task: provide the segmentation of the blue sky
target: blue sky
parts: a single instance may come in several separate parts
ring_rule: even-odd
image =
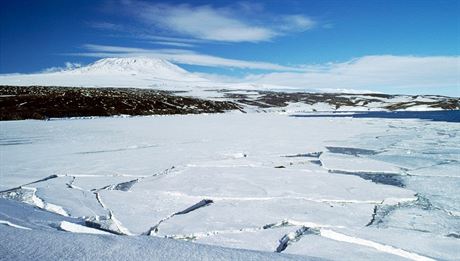
[[[267,83],[324,88],[352,88],[413,93],[439,93],[459,96],[460,14],[460,1],[394,0],[336,0],[311,1],[305,0],[257,1],[141,1],[135,0],[91,1],[87,0],[73,1],[50,0],[46,1],[3,0],[0,9],[0,73],[30,73],[70,63],[86,64],[104,57],[141,55],[165,58],[191,71],[214,74]],[[407,75],[397,75],[391,80],[374,80],[388,78],[396,69],[408,71]]]

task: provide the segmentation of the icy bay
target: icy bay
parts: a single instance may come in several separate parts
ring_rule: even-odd
[[[438,259],[453,260],[458,258],[460,227],[460,157],[460,129],[458,123],[415,119],[332,117],[291,117],[287,114],[230,112],[223,114],[182,115],[120,118],[70,119],[43,121],[34,120],[1,122],[1,166],[0,183],[1,197],[16,200],[58,214],[48,219],[17,219],[17,211],[8,212],[7,203],[1,200],[0,229],[10,236],[9,227],[18,226],[48,233],[88,233],[89,228],[93,232],[171,238],[209,245],[280,253],[276,256],[289,258],[286,254],[342,260],[346,251],[348,260],[362,259],[385,260],[403,259],[422,260]]]

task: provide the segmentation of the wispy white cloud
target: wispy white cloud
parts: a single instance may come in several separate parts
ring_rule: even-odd
[[[268,41],[280,36],[290,33],[301,32],[311,29],[318,23],[312,19],[302,14],[289,14],[285,15],[265,13],[262,5],[258,4],[241,3],[223,7],[217,7],[210,5],[201,5],[179,4],[178,5],[130,0],[117,2],[121,11],[143,24],[144,29],[153,36],[158,35],[176,36],[188,39],[195,39],[218,42],[255,42]],[[92,26],[101,29],[119,29],[115,24],[107,23],[96,23]]]
[[[250,82],[274,84],[289,87],[324,89],[330,88],[337,89],[367,89],[384,91],[389,90],[425,88],[446,88],[457,89],[457,93],[460,94],[460,56],[431,56],[427,57],[405,56],[379,55],[377,56],[366,56],[341,63],[331,63],[323,65],[312,66],[306,67],[306,72],[274,72],[266,74],[251,75],[247,76],[245,80]]]
[[[95,52],[99,52],[118,53],[138,53],[145,52],[146,49],[141,48],[129,47],[116,46],[106,45],[86,44],[82,46],[83,48],[89,51]],[[184,50],[184,52],[189,52],[186,50]]]
[[[188,5],[179,5],[155,4],[140,2],[130,2],[125,4],[130,11],[137,18],[143,22],[155,27],[166,29],[171,32],[181,35],[201,39],[217,41],[226,41],[233,42],[248,41],[252,42],[270,39],[274,37],[276,33],[270,29],[259,26],[251,25],[240,20],[233,16],[228,10],[211,8],[211,6],[199,6],[195,7]]]
[[[196,46],[194,44],[186,43],[176,42],[160,41],[153,41],[152,43],[154,44],[166,46],[183,47],[192,47]]]
[[[278,18],[279,22],[278,29],[282,32],[301,32],[306,31],[314,27],[317,23],[317,22],[310,18],[303,15],[298,14],[296,15],[287,15],[281,16]]]
[[[141,34],[136,34],[136,37],[145,40],[163,41],[167,42],[186,43],[195,44],[207,42],[205,40],[199,39],[186,38],[176,37],[164,36],[154,35],[143,33]]]
[[[257,61],[249,61],[245,60],[231,59],[215,56],[199,53],[191,50],[179,49],[150,49],[127,47],[89,44],[87,44],[82,47],[87,52],[66,54],[67,55],[95,57],[125,57],[142,56],[159,58],[168,60],[175,63],[213,67],[237,68],[248,69],[254,69],[274,71],[298,71],[305,70],[302,68],[286,66],[273,63]]]
[[[126,29],[123,25],[107,22],[92,22],[88,23],[88,25],[93,28],[103,30],[121,31],[125,31]]]
[[[64,66],[58,67],[60,66],[54,67],[52,67],[44,69],[43,72],[48,73],[57,72],[61,71],[70,70],[82,67],[82,65],[81,63],[65,62]]]

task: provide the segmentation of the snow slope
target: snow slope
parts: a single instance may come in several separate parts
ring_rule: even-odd
[[[0,260],[138,260],[264,260],[322,260],[318,258],[262,252],[202,245],[191,243],[145,236],[135,237],[124,237],[113,235],[96,235],[89,233],[86,227],[86,234],[65,232],[58,226],[63,223],[67,227],[78,227],[77,221],[51,213],[36,209],[30,206],[8,200],[0,199]],[[3,225],[7,222],[14,225]],[[21,223],[19,225],[10,222]]]
[[[198,86],[203,85],[207,86],[211,83],[208,80],[188,72],[177,66],[163,59],[142,57],[134,57],[130,58],[107,58],[99,60],[87,66],[55,72],[47,72],[31,74],[22,74],[0,75],[0,85],[7,85],[27,86],[31,85],[52,86],[87,87],[127,87],[150,88],[162,89],[166,88],[174,90],[182,88],[187,89],[188,85]]]
[[[126,74],[147,74],[156,75],[159,77],[166,79],[173,79],[183,77],[187,80],[187,77],[193,77],[189,73],[178,66],[162,59],[154,58],[137,57],[135,58],[107,58],[99,60],[87,66],[68,71],[68,73],[83,74],[117,74],[121,73]]]

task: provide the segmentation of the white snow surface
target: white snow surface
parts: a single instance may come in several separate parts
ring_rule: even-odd
[[[459,179],[460,129],[457,123],[437,122],[418,120],[336,118],[300,118],[278,113],[215,114],[112,118],[8,121],[0,123],[0,256],[7,260],[90,259],[111,258],[117,260],[147,259],[160,260],[256,260],[275,259],[294,260],[320,258],[338,260],[458,260],[460,217]]]
[[[73,223],[65,221],[62,221],[59,226],[59,228],[65,231],[77,233],[92,234],[98,234],[109,235],[110,233],[98,229],[94,229],[89,227]]]
[[[197,75],[186,71],[178,66],[160,58],[134,57],[131,58],[105,58],[83,67],[70,69],[54,72],[43,72],[31,74],[20,74],[0,75],[0,84],[7,85],[27,86],[32,85],[53,86],[82,87],[126,87],[149,88],[179,90],[190,90],[192,86],[197,87],[201,85],[208,86],[212,83],[208,80]]]
[[[65,227],[80,227],[74,220],[51,213],[35,209],[21,203],[8,200],[0,199],[0,218],[18,220],[23,225],[33,228],[32,230],[0,225],[0,260],[7,260],[185,260],[319,260],[323,260],[318,258],[285,254],[281,255],[273,253],[240,249],[234,249],[196,244],[188,242],[144,236],[129,237],[123,236],[80,233],[72,233],[61,231],[62,224],[66,224]],[[26,230],[28,233],[21,232]]]

